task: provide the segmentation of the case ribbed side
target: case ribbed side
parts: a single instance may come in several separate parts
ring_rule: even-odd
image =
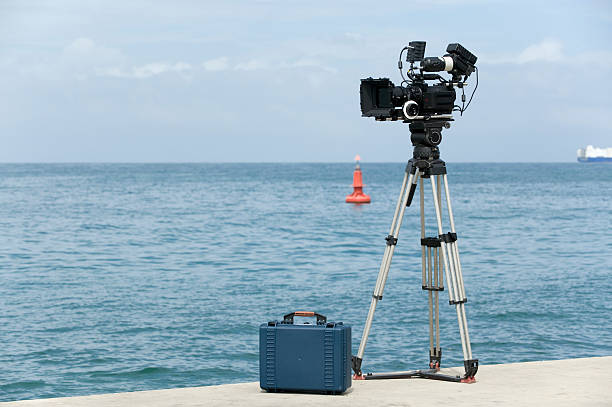
[[[266,360],[265,371],[266,383],[269,388],[276,388],[276,327],[268,327],[266,334]]]
[[[345,368],[346,367],[348,363],[347,358],[347,344],[346,331],[343,330],[341,333],[342,333],[341,339],[342,345],[342,359],[343,357],[342,366],[342,383],[346,385],[347,379],[347,372]]]
[[[324,340],[324,384],[325,388],[330,390],[334,388],[334,333],[334,328],[330,329],[325,329]]]

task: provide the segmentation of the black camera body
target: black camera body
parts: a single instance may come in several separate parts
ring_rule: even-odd
[[[454,87],[444,84],[438,84],[430,85],[424,82],[417,82],[404,87],[395,85],[387,78],[376,79],[369,78],[361,80],[360,93],[362,117],[373,117],[377,120],[414,120],[420,116],[426,117],[436,115],[451,114],[455,105],[456,93]]]
[[[448,44],[444,57],[424,57],[426,43],[422,41],[413,41],[401,51],[398,66],[403,79],[401,85],[397,86],[387,78],[375,79],[371,77],[361,80],[360,91],[360,98],[362,117],[373,117],[377,120],[401,120],[405,122],[411,122],[421,120],[452,120],[452,110],[465,110],[454,104],[457,98],[455,87],[463,88],[469,75],[474,72],[477,57],[458,43]],[[402,54],[406,50],[406,62],[410,63],[407,80],[403,75],[402,66]],[[450,80],[443,79],[439,74],[433,73],[447,71],[451,76]],[[439,81],[430,85],[426,81]],[[462,93],[462,103],[466,101]],[[414,66],[418,61],[420,66]]]

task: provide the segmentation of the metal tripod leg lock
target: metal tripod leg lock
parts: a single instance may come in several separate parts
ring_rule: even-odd
[[[445,163],[441,159],[429,160],[418,160],[413,158],[408,163],[388,236],[385,239],[387,243],[384,252],[357,355],[352,357],[352,366],[357,380],[406,378],[417,377],[438,380],[470,383],[475,381],[474,377],[478,369],[478,359],[473,359],[465,309],[466,296],[457,242],[457,237],[451,203]],[[397,373],[383,373],[363,375],[361,367],[365,348],[378,302],[382,300],[394,251],[398,241],[399,233],[406,207],[410,207],[418,185],[419,189],[421,232],[422,288],[427,294],[429,317],[429,369]],[[455,305],[464,360],[465,375],[463,377],[438,374],[441,364],[442,350],[440,346],[439,297],[441,291],[448,291],[450,305]],[[430,179],[433,204],[436,216],[437,236],[426,236],[425,207],[425,188],[424,184],[426,179]],[[442,218],[443,197],[444,195],[451,232],[444,233]]]

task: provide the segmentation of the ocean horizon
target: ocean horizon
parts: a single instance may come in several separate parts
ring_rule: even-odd
[[[0,161],[0,165],[4,164],[43,165],[51,165],[90,164],[94,165],[99,164],[133,164],[137,165],[156,164],[164,165],[165,164],[173,165],[194,164],[198,165],[217,164],[243,164],[247,165],[252,164],[350,164],[354,165],[354,161],[343,161],[47,161]],[[590,164],[592,163],[580,163],[576,159],[564,161],[453,161],[452,164],[565,164],[569,163]],[[406,164],[406,161],[367,161],[361,163],[372,164]]]

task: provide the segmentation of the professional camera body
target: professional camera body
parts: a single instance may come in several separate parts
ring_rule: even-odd
[[[444,84],[428,85],[424,80],[413,82],[406,86],[396,86],[387,78],[376,79],[368,78],[361,80],[361,102],[362,116],[373,117],[377,120],[402,120],[411,121],[428,116],[452,113],[456,96],[455,89]]]
[[[396,86],[387,78],[372,79],[372,78],[362,79],[360,88],[362,116],[373,117],[377,120],[399,120],[410,121],[435,118],[440,115],[450,115],[454,109],[456,97],[455,87],[463,88],[468,77],[474,70],[477,57],[459,44],[449,44],[447,48],[447,54],[441,58],[433,57],[424,58],[425,42],[419,41],[413,41],[401,51],[398,65],[403,78],[401,86]],[[407,80],[403,75],[401,55],[407,50],[406,62],[410,63]],[[429,74],[424,72],[439,72],[445,70],[453,76],[449,82],[437,74]],[[415,62],[420,62],[419,71],[415,71]],[[438,80],[436,84],[427,84],[427,80]]]
[[[398,66],[403,80],[400,86],[396,86],[387,78],[369,78],[361,80],[360,93],[362,117],[373,117],[379,121],[395,121],[400,120],[406,123],[410,123],[411,139],[415,147],[414,158],[431,160],[439,158],[439,152],[436,146],[442,141],[441,129],[450,127],[453,111],[458,111],[462,114],[470,104],[478,83],[467,104],[464,90],[467,79],[476,70],[475,63],[478,58],[458,43],[448,44],[444,57],[424,57],[426,43],[422,41],[414,41],[400,51]],[[406,51],[406,61],[410,64],[406,79],[404,75],[402,57]],[[455,88],[461,88],[462,106],[455,105],[457,96]],[[435,72],[448,72],[451,76],[450,80],[444,78]],[[436,81],[431,84],[426,81]],[[419,61],[419,66],[414,65]]]

